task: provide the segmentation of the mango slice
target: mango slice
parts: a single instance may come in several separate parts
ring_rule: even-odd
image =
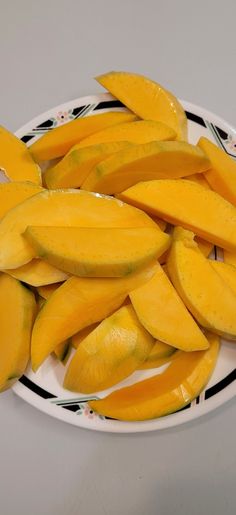
[[[213,142],[202,136],[199,140],[197,145],[203,150],[208,157],[211,164],[210,168],[204,175],[213,190],[220,194],[220,195],[233,204],[236,205],[236,162],[224,151],[218,147]]]
[[[32,182],[26,182],[14,182],[4,183],[0,184],[0,218],[3,218],[8,211],[22,202],[28,198],[29,198],[43,190],[43,188],[36,184]]]
[[[72,336],[71,340],[73,348],[77,349],[79,345],[94,329],[98,326],[99,322],[92,324],[79,331],[79,332]]]
[[[138,121],[130,122],[110,127],[94,134],[83,140],[78,144],[78,148],[84,147],[100,143],[115,141],[128,141],[138,145],[152,141],[158,141],[173,140],[176,138],[176,134],[174,130],[161,122],[149,120],[140,120]]]
[[[149,354],[146,359],[139,367],[139,369],[146,369],[155,368],[161,366],[166,363],[169,362],[171,357],[177,353],[176,349],[174,347],[167,344],[158,340],[154,343],[154,344]]]
[[[157,142],[153,141],[142,145],[128,147],[107,158],[96,166],[94,168],[82,184],[82,189],[90,191],[96,191],[109,194],[118,193],[138,182],[157,179],[162,179],[177,178],[205,171],[209,166],[209,162],[204,153],[199,151],[198,147],[191,145],[186,142],[170,141]]]
[[[176,131],[179,140],[187,140],[187,119],[183,108],[180,103],[174,95],[165,89],[159,84],[141,75],[124,72],[112,71],[96,77],[96,80],[114,96],[141,118],[149,120],[156,120],[165,123]]]
[[[224,262],[233,266],[236,267],[236,250],[234,251],[229,251],[224,249]]]
[[[196,183],[182,179],[177,180],[163,180],[149,181],[137,184],[117,196],[121,199],[152,214],[159,216],[169,222],[189,229],[202,238],[214,244],[229,250],[236,250],[236,208],[231,204],[215,192],[204,188]]]
[[[155,338],[176,348],[187,351],[202,350],[208,348],[208,342],[196,323],[186,308],[161,266],[157,263],[157,270],[154,276],[147,282],[133,291],[129,294],[132,304],[141,323]]]
[[[132,121],[136,118],[133,114],[125,112],[107,112],[109,113],[104,113],[76,119],[51,130],[46,133],[34,143],[30,146],[30,152],[36,162],[52,159],[63,156],[76,144],[84,138],[88,137],[90,135],[107,127],[118,124]]]
[[[38,185],[41,185],[41,172],[39,166],[34,161],[26,145],[13,134],[3,127],[0,126],[0,168],[11,181],[30,181]]]
[[[71,189],[73,190],[46,190],[26,200],[8,212],[0,223],[0,239],[1,243],[0,254],[0,269],[8,269],[17,268],[29,262],[32,258],[36,257],[36,253],[24,237],[23,234],[28,225],[93,227],[142,227],[146,226],[157,227],[151,219],[144,213],[120,202],[120,201],[95,194]]]
[[[70,343],[70,339],[69,339],[65,341],[64,341],[57,345],[57,346],[54,351],[55,356],[57,357],[60,362],[65,366],[70,356],[71,347]]]
[[[170,236],[164,233],[157,228],[146,227],[138,228],[101,228],[55,227],[39,227],[29,226],[23,234],[35,250],[38,256],[49,262],[51,265],[60,267],[64,271],[80,277],[120,277],[125,276],[135,271],[145,265],[150,261],[160,256],[170,246]]]
[[[175,287],[186,306],[198,322],[204,327],[228,339],[236,339],[236,320],[235,316],[236,308],[236,295],[211,265],[211,262],[204,257],[194,240],[194,234],[181,228],[176,228],[173,235],[173,243],[169,255],[167,264],[170,277]]]
[[[152,347],[154,340],[148,332],[141,325],[131,305],[128,305],[121,308],[105,320],[81,342],[77,350],[70,363],[66,373],[63,386],[67,389],[74,391],[85,393],[90,393],[106,389],[116,384],[124,379],[134,372],[137,368],[147,357]]]
[[[192,174],[191,176],[187,177],[186,176],[186,180],[189,180],[198,184],[206,188],[207,189],[211,189],[211,188],[204,175],[205,174]]]
[[[89,405],[95,412],[108,417],[126,421],[145,420],[163,416],[179,410],[191,402],[203,389],[209,380],[215,367],[219,351],[219,340],[217,336],[208,334],[209,346],[208,350],[188,353],[180,352],[178,358],[172,361],[169,367],[162,373],[124,388],[115,391],[103,399],[99,400],[89,401]]]
[[[0,303],[1,307],[0,314],[0,324],[1,328],[0,351],[1,355],[0,366],[0,391],[3,391],[10,387],[21,377],[24,372],[28,362],[30,354],[30,342],[32,326],[36,312],[36,304],[34,294],[24,287],[20,282],[6,274],[1,274],[0,279]]]
[[[60,282],[56,283],[47,285],[44,285],[37,287],[37,291],[40,296],[41,297],[46,300],[52,295],[52,293],[60,287],[62,283]]]
[[[34,259],[27,264],[15,269],[10,270],[6,269],[4,271],[13,277],[32,286],[36,287],[55,283],[59,282],[64,281],[68,278],[68,274],[56,268],[45,261],[38,259]]]
[[[50,296],[38,315],[35,322],[32,337],[31,351],[32,359],[32,367],[35,371],[44,360],[55,348],[61,341],[65,340],[85,327],[102,320],[121,306],[130,291],[148,280],[155,273],[156,267],[156,263],[149,265],[143,269],[123,278],[87,278],[71,277],[57,289]]]
[[[65,188],[77,188],[82,184],[92,170],[94,166],[116,152],[131,145],[130,143],[123,141],[117,142],[109,142],[95,145],[83,148],[80,148],[76,145],[54,166],[46,170],[44,174],[44,181],[48,189]]]
[[[210,265],[212,266],[214,270],[218,273],[225,282],[232,290],[236,295],[236,268],[232,265],[223,262],[217,261],[209,260]]]
[[[214,247],[215,246],[211,243],[201,238],[196,236],[195,239],[196,243],[197,243],[199,248],[205,257],[208,257],[211,253]]]

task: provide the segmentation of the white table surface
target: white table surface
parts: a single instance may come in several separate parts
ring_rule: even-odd
[[[11,130],[15,130],[32,118],[53,106],[76,97],[99,92],[101,88],[92,78],[98,74],[113,69],[121,69],[143,73],[166,86],[178,96],[212,110],[236,126],[235,67],[235,31],[236,1],[146,0],[106,0],[93,1],[67,0],[0,0],[0,71],[1,75],[0,122]],[[36,410],[8,391],[0,396],[0,515],[7,515],[133,515],[232,515],[236,513],[235,473],[236,469],[235,442],[236,411],[234,400],[210,415],[180,427],[148,434],[128,435],[103,434],[80,429],[56,420]]]

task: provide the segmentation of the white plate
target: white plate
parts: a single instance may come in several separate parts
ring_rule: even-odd
[[[151,431],[178,425],[207,413],[231,399],[236,393],[235,379],[236,375],[235,365],[236,357],[236,346],[223,341],[217,365],[213,375],[206,388],[197,399],[184,409],[171,415],[143,422],[123,422],[104,418],[93,413],[89,408],[86,401],[90,398],[104,397],[112,389],[93,396],[86,396],[72,393],[61,388],[64,372],[64,367],[50,356],[35,375],[29,367],[21,379],[13,387],[14,392],[35,407],[52,416],[72,424],[85,428],[102,431],[125,433]],[[123,110],[123,106],[108,93],[94,96],[79,98],[56,107],[34,119],[16,132],[17,136],[22,138],[28,145],[37,140],[40,136],[54,127],[81,116],[89,115],[108,110]],[[218,144],[226,152],[236,159],[236,132],[228,123],[204,109],[190,103],[182,101],[188,117],[190,142],[195,143],[202,134]],[[119,386],[131,384],[142,378],[156,374],[155,370],[136,372],[126,380],[119,384]]]

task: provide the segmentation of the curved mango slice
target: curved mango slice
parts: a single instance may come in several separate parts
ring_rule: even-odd
[[[212,266],[214,270],[218,273],[225,282],[232,290],[236,295],[236,268],[232,265],[223,262],[217,261],[209,260],[210,265]]]
[[[42,260],[38,259],[34,259],[27,264],[18,268],[9,270],[5,268],[4,272],[21,281],[36,287],[41,286],[52,284],[59,282],[64,281],[68,279],[68,275],[63,271],[58,269],[46,262]]]
[[[114,96],[141,118],[149,120],[156,120],[165,123],[177,132],[178,139],[183,140],[187,139],[187,119],[183,108],[175,96],[160,85],[144,76],[127,72],[120,72],[112,71],[96,77],[96,80]]]
[[[79,345],[94,329],[98,326],[99,322],[92,324],[79,331],[79,332],[72,336],[71,340],[73,348],[77,349]]]
[[[205,137],[201,137],[197,144],[205,153],[208,157],[210,161],[211,165],[208,171],[203,174],[210,185],[212,189],[218,193],[227,200],[236,206],[236,162],[224,151],[218,147],[212,142]]]
[[[72,226],[83,227],[157,227],[155,223],[144,213],[129,206],[115,199],[108,198],[94,193],[90,193],[71,189],[73,190],[46,190],[26,200],[8,212],[0,223],[0,239],[1,243],[0,254],[0,270],[7,269],[17,268],[29,262],[36,254],[34,250],[23,235],[28,225],[61,226],[68,227]]]
[[[79,148],[76,144],[62,160],[54,166],[46,170],[44,174],[44,181],[48,189],[65,188],[78,188],[84,181],[92,170],[97,164],[116,152],[131,145],[130,143],[123,141],[111,142],[99,144],[83,148]]]
[[[195,239],[196,243],[197,243],[199,248],[205,257],[208,257],[211,253],[214,247],[214,245],[208,241],[205,240],[201,238],[196,236]]]
[[[154,276],[147,282],[138,288],[132,291],[129,295],[133,306],[140,321],[147,330],[151,333],[153,337],[181,350],[190,351],[206,349],[209,345],[207,340],[190,314],[178,294],[160,265],[157,263],[157,270]]]
[[[202,186],[206,189],[211,189],[211,188],[204,175],[205,174],[194,174],[186,178],[186,180],[189,180],[198,184]]]
[[[95,412],[108,417],[126,421],[145,420],[164,416],[179,410],[191,402],[203,389],[209,380],[215,367],[219,350],[219,340],[217,336],[208,334],[209,346],[208,350],[188,353],[180,352],[178,358],[174,359],[166,370],[162,373],[124,388],[115,391],[103,399],[99,400],[89,401],[89,405]]]
[[[138,121],[130,122],[113,126],[96,133],[81,141],[78,145],[79,148],[100,143],[115,141],[128,141],[135,144],[141,144],[153,141],[158,141],[173,140],[176,138],[176,134],[174,130],[165,124],[161,122],[149,120],[140,120]]]
[[[0,350],[1,354],[0,367],[0,391],[3,391],[12,386],[21,376],[24,372],[28,362],[30,354],[30,340],[32,327],[36,313],[36,304],[34,294],[24,287],[20,282],[6,274],[1,274],[0,279],[0,303],[1,307],[0,314],[0,323],[1,329]]]
[[[46,300],[52,295],[52,293],[60,287],[62,283],[58,282],[59,283],[47,284],[49,285],[44,285],[37,287],[37,291],[40,296],[41,297]]]
[[[213,268],[210,261],[206,259],[198,248],[192,232],[179,228],[175,228],[173,236],[173,241],[167,264],[170,277],[176,289],[187,307],[195,318],[202,326],[215,332],[229,339],[236,339],[236,320],[235,316],[236,308],[236,295],[217,272]]]
[[[120,277],[125,276],[135,271],[161,255],[170,246],[170,236],[161,231],[157,228],[146,227],[138,228],[107,228],[49,227],[39,227],[29,226],[25,232],[24,235],[30,244],[35,250],[38,257],[42,257],[52,265],[60,267],[64,271],[80,277]]]
[[[69,340],[61,342],[62,343],[58,344],[54,351],[55,356],[57,357],[60,362],[65,366],[69,358],[71,349],[70,340],[69,338]]]
[[[26,182],[12,182],[4,183],[0,184],[0,218],[3,218],[9,210],[13,208],[25,200],[29,198],[43,190],[42,187],[32,182]]]
[[[85,338],[80,344],[68,367],[65,377],[63,386],[67,389],[74,391],[85,393],[91,393],[109,388],[127,377],[136,370],[141,363],[146,359],[152,347],[154,340],[148,332],[143,327],[138,320],[136,315],[131,305],[128,305],[121,308],[109,317],[102,321],[100,325]]]
[[[82,189],[109,194],[118,193],[127,188],[141,181],[160,179],[166,179],[184,177],[196,173],[202,172],[209,168],[209,162],[204,153],[197,147],[182,141],[167,141],[159,142],[153,141],[139,146],[131,146],[120,151],[101,162],[93,169],[82,184]]]
[[[39,166],[34,161],[25,143],[23,142],[13,134],[3,127],[0,127],[0,168],[11,181],[30,181],[39,185],[41,185],[41,172]]]
[[[236,219],[236,208],[215,192],[204,188],[196,183],[182,179],[176,180],[163,180],[149,181],[137,184],[117,196],[124,201],[136,206],[153,215],[159,216],[169,222],[194,231],[200,237],[218,246],[231,250],[236,250],[236,233],[235,229]]]
[[[139,367],[139,369],[146,369],[155,368],[161,366],[166,363],[170,361],[171,359],[177,352],[175,348],[161,341],[157,340],[154,344],[149,354],[146,359]]]
[[[60,342],[65,340],[85,327],[102,320],[121,306],[130,291],[148,280],[155,273],[156,267],[156,263],[149,265],[143,269],[127,276],[123,278],[87,278],[71,277],[57,289],[53,293],[43,307],[37,317],[34,326],[31,345],[32,367],[35,371]],[[41,289],[38,289],[41,295]]]
[[[88,137],[90,135],[107,127],[118,124],[132,121],[136,118],[133,114],[125,112],[109,112],[76,119],[51,130],[46,133],[34,143],[30,147],[30,152],[36,162],[52,159],[63,156],[76,144],[84,138]]]

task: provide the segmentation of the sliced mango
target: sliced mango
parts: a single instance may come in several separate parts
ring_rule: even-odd
[[[211,262],[204,257],[194,240],[194,234],[181,228],[176,228],[173,235],[173,243],[169,255],[167,264],[170,277],[175,287],[186,306],[198,322],[204,327],[211,330],[216,333],[229,339],[236,339],[236,295],[211,265]]]
[[[91,325],[84,328],[74,335],[73,335],[71,339],[72,345],[75,349],[77,349],[79,345],[94,329],[98,326],[99,322],[92,324]]]
[[[204,153],[199,151],[198,147],[191,145],[186,142],[170,141],[157,142],[153,141],[142,145],[134,145],[121,150],[98,164],[90,173],[82,184],[82,189],[90,191],[96,191],[109,194],[118,193],[138,182],[157,179],[166,179],[184,177],[196,173],[205,171],[209,166],[209,162]]]
[[[210,168],[204,175],[213,190],[220,194],[220,195],[233,204],[236,205],[236,162],[224,151],[218,147],[212,142],[205,137],[201,137],[198,142],[198,146],[203,150],[208,157],[211,164]]]
[[[7,273],[13,277],[21,281],[36,287],[55,283],[59,282],[64,281],[68,278],[68,274],[56,268],[45,261],[38,259],[34,259],[27,264],[18,268],[9,270],[5,268],[5,273]]]
[[[68,341],[64,341],[57,345],[57,346],[54,351],[55,356],[57,357],[60,362],[65,366],[70,356],[71,347],[70,343],[70,339],[66,340]]]
[[[234,251],[229,251],[224,249],[224,262],[233,266],[236,267],[236,250]]]
[[[219,351],[219,340],[217,336],[208,334],[209,346],[208,350],[188,353],[180,352],[178,358],[173,360],[168,368],[162,373],[124,388],[115,391],[106,397],[100,400],[89,401],[89,406],[96,412],[104,416],[121,420],[131,421],[138,420],[145,420],[163,416],[179,410],[187,405],[202,391],[209,380],[215,367]]]
[[[121,306],[129,292],[149,279],[155,273],[156,267],[156,263],[149,265],[142,270],[123,278],[86,278],[72,277],[64,283],[50,296],[38,315],[34,325],[31,348],[32,362],[32,367],[35,371],[61,341],[65,340],[85,327],[102,320]]]
[[[181,226],[194,231],[197,235],[210,242],[221,247],[231,250],[236,250],[236,208],[231,204],[215,192],[204,188],[196,183],[182,179],[177,180],[163,180],[149,181],[137,184],[117,196],[121,199],[144,210],[152,215],[156,215],[175,225],[181,225]]]
[[[115,141],[128,141],[138,145],[152,141],[157,141],[174,140],[176,137],[176,132],[172,128],[161,122],[149,120],[140,120],[138,121],[130,122],[113,126],[96,133],[81,141],[78,145],[79,148],[100,143]]]
[[[56,290],[60,287],[62,283],[60,282],[52,284],[46,285],[45,285],[37,287],[37,291],[40,296],[44,299],[47,300],[52,294]]]
[[[53,167],[46,170],[44,174],[44,180],[46,185],[49,189],[64,188],[77,188],[82,184],[94,167],[101,161],[118,151],[131,145],[130,143],[123,141],[119,141],[117,142],[111,142],[103,143],[83,148],[80,148],[76,145]]]
[[[187,119],[183,107],[174,95],[165,89],[159,84],[141,75],[127,72],[121,72],[112,71],[96,77],[97,81],[132,111],[137,114],[140,118],[160,121],[166,124],[176,131],[179,140],[183,140],[187,139]]]
[[[131,305],[128,305],[121,308],[105,320],[81,342],[77,350],[70,363],[66,373],[63,386],[67,389],[74,391],[85,393],[90,393],[106,389],[116,384],[124,379],[134,372],[147,357],[153,345],[154,340],[151,336],[143,327],[138,320],[136,315]]]
[[[208,348],[208,342],[207,340],[190,314],[165,273],[162,268],[161,265],[157,264],[157,270],[154,276],[150,280],[133,291],[129,294],[132,304],[141,323],[155,338],[176,348],[187,351],[202,350]]]
[[[225,282],[232,290],[236,295],[236,268],[232,265],[223,262],[217,261],[209,260],[210,265],[212,266],[214,270],[218,273]]]
[[[207,189],[211,189],[211,188],[204,175],[205,174],[194,174],[185,178],[187,179],[185,180],[189,180],[198,184],[202,186]]]
[[[214,247],[214,245],[208,241],[205,240],[199,237],[195,237],[195,240],[198,245],[199,248],[205,257],[208,257],[211,253]]]
[[[146,369],[155,368],[161,366],[166,363],[170,361],[171,357],[177,353],[176,349],[172,346],[169,345],[163,342],[157,340],[154,344],[149,354],[146,359],[139,367],[139,369]]]
[[[146,226],[157,227],[151,219],[144,213],[120,202],[120,201],[95,194],[71,189],[73,190],[46,190],[26,200],[8,212],[0,223],[0,239],[1,243],[0,254],[0,269],[8,269],[17,268],[31,261],[36,255],[34,250],[23,236],[24,231],[28,225],[60,226],[97,227],[142,227]]]
[[[0,218],[3,218],[8,211],[22,202],[28,198],[29,198],[43,190],[43,188],[36,184],[32,182],[26,182],[12,182],[4,183],[0,184]]]
[[[23,234],[35,250],[38,256],[49,262],[51,265],[60,267],[64,271],[80,277],[120,277],[125,276],[135,271],[145,265],[150,261],[160,256],[170,246],[170,236],[161,231],[157,228],[146,227],[138,228],[101,228],[55,227],[39,227],[29,226]]]
[[[36,162],[52,159],[63,156],[76,144],[84,138],[105,128],[110,126],[135,120],[135,116],[133,114],[125,112],[107,112],[109,113],[104,113],[76,119],[53,129],[47,132],[34,143],[30,147],[30,152]]]
[[[26,145],[12,133],[3,127],[0,127],[0,168],[11,181],[30,181],[38,185],[41,185],[41,172],[39,166],[34,161]]]
[[[30,340],[32,327],[36,313],[36,304],[34,294],[27,289],[17,280],[5,274],[1,274],[0,279],[0,303],[1,307],[0,314],[0,324],[1,328],[0,351],[1,355],[0,366],[0,391],[3,391],[12,386],[23,374],[28,363],[30,352]]]

